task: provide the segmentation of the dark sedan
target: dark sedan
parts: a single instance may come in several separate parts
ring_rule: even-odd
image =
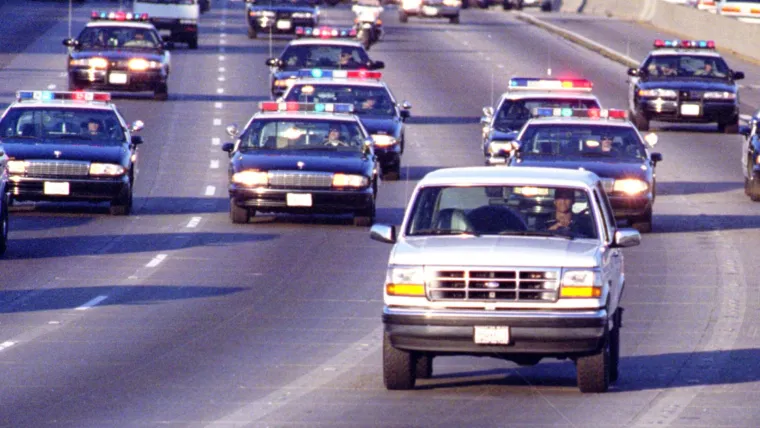
[[[296,27],[313,27],[317,25],[319,20],[319,13],[315,0],[246,0],[246,15],[248,38],[257,38],[259,32],[278,34],[295,34]]]

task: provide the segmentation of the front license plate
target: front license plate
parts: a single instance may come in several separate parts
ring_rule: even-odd
[[[296,207],[312,207],[312,194],[299,194],[287,193],[286,196],[286,202],[287,206]]]
[[[109,83],[112,84],[126,84],[127,82],[127,74],[125,73],[117,72],[113,72],[109,74]]]
[[[43,191],[45,195],[69,195],[70,191],[69,182],[44,182]]]
[[[474,342],[477,344],[489,344],[504,345],[509,344],[510,337],[509,327],[499,326],[474,326]]]
[[[290,21],[284,20],[278,20],[276,24],[277,29],[283,30],[287,30],[291,28],[292,25]]]
[[[429,16],[437,16],[439,12],[437,8],[428,6],[423,6],[423,7],[422,11],[424,15]]]
[[[681,115],[686,116],[699,116],[701,113],[701,108],[699,104],[681,104],[680,109]]]

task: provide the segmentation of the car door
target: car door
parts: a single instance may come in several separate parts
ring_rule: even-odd
[[[603,282],[609,286],[609,305],[608,309],[610,314],[614,313],[622,296],[623,280],[623,266],[622,253],[620,249],[611,247],[614,240],[614,234],[617,227],[613,212],[611,206],[604,190],[599,181],[592,191],[595,203],[598,208],[603,244],[601,248],[601,270]]]

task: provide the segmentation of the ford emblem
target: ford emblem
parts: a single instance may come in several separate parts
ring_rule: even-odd
[[[499,282],[493,281],[487,281],[489,282],[485,282],[484,285],[486,288],[493,289],[499,288]]]
[[[60,157],[62,153],[62,152],[57,150],[53,152],[56,158],[60,158]]]
[[[302,161],[298,161],[297,163],[297,167],[300,169],[304,169],[303,168],[305,165],[306,164]]]

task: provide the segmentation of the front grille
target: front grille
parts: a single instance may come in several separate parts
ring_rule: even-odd
[[[282,12],[280,11],[276,13],[276,17],[278,20],[282,19],[289,20],[291,17],[291,12]]]
[[[427,288],[428,298],[432,301],[464,301],[507,302],[515,301],[530,302],[556,302],[559,285],[559,269],[543,269],[527,268],[511,270],[439,270],[434,272],[434,276],[430,281]]]
[[[703,97],[704,91],[690,90],[688,91],[680,91],[680,99],[683,101],[701,101]]]
[[[601,180],[603,188],[606,193],[611,193],[613,192],[615,179],[613,178],[602,178]]]
[[[289,171],[269,171],[269,187],[274,188],[302,188],[323,189],[332,187],[333,174],[328,172]]]
[[[32,160],[28,162],[26,170],[26,176],[31,177],[56,178],[79,177],[87,177],[89,174],[89,169],[90,163],[86,161],[80,161]]]

